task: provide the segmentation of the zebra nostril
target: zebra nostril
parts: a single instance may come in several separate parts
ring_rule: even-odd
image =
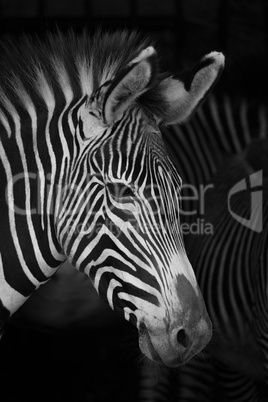
[[[189,344],[189,337],[187,335],[185,330],[184,329],[180,329],[177,334],[177,342],[186,349]]]

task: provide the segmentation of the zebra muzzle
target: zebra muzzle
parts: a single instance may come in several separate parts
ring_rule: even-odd
[[[144,323],[141,324],[139,330],[139,345],[142,353],[151,360],[170,367],[178,367],[184,364],[205,347],[211,338],[211,325],[210,321],[203,318],[201,318],[194,328],[189,329],[185,327],[173,328],[170,332],[165,328],[155,331],[148,329]]]

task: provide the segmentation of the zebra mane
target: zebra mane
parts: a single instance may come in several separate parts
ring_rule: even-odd
[[[103,32],[100,30],[91,38],[86,30],[80,36],[71,31],[65,34],[60,32],[47,34],[44,40],[23,36],[19,43],[10,40],[0,43],[0,104],[7,112],[11,110],[14,103],[24,105],[31,99],[39,98],[47,104],[53,99],[63,95],[63,91],[70,89],[73,93],[80,96],[89,95],[107,80],[111,79],[144,49],[151,44],[135,31],[118,31],[114,33]],[[160,96],[154,88],[140,101],[149,109],[156,108],[156,112],[160,108],[159,101]],[[156,84],[163,76],[156,72],[155,80]],[[147,96],[147,104],[145,99]]]

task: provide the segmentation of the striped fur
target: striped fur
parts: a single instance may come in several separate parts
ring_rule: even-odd
[[[88,275],[97,291],[106,302],[139,329],[139,341],[142,352],[148,357],[172,366],[185,362],[206,344],[210,336],[210,322],[191,266],[185,252],[179,219],[179,204],[181,180],[168,155],[158,126],[160,122],[170,124],[187,119],[218,78],[224,63],[221,53],[213,52],[203,58],[197,67],[181,81],[159,72],[155,48],[137,34],[124,31],[111,35],[98,32],[92,40],[84,33],[78,37],[74,33],[50,35],[41,43],[24,37],[18,47],[11,43],[1,45],[2,53],[0,61],[0,148],[1,218],[3,234],[0,246],[0,298],[3,304],[0,320],[5,321],[7,310],[12,314],[41,284],[46,282],[66,258],[80,271]]]
[[[197,110],[193,118],[188,122],[180,126],[176,125],[162,129],[163,134],[167,149],[183,181],[182,193],[182,209],[186,211],[192,211],[197,209],[197,201],[193,201],[193,193],[187,186],[192,185],[199,189],[201,185],[205,185],[210,183],[211,177],[220,167],[224,165],[226,158],[240,152],[254,140],[259,140],[267,138],[268,123],[267,118],[268,109],[267,105],[262,102],[255,99],[250,100],[238,95],[236,97],[223,93],[211,95],[201,108]],[[187,221],[191,220],[191,215],[181,217]],[[188,196],[192,197],[192,199],[187,199]]]
[[[152,372],[145,373],[146,383],[151,382],[151,393],[147,388],[145,401],[156,401],[169,393],[168,387],[172,388],[177,380],[177,390],[175,398],[163,397],[160,401],[217,401],[226,402],[265,401],[267,396],[267,361],[268,357],[267,342],[267,259],[268,255],[267,242],[268,213],[267,128],[267,105],[241,98],[232,98],[225,94],[219,94],[211,97],[189,122],[180,127],[176,126],[164,130],[164,137],[174,162],[181,170],[184,184],[189,183],[197,187],[201,184],[213,184],[206,196],[204,213],[197,216],[213,224],[213,233],[194,234],[186,236],[186,249],[193,266],[212,319],[214,330],[213,338],[206,351],[206,357],[193,360],[179,370],[179,376],[171,377],[169,385],[160,379],[153,383]],[[257,191],[262,191],[262,230],[257,232],[246,227],[234,219],[228,210],[228,194],[233,186],[245,178],[249,187],[249,176],[258,171],[262,171],[262,185],[252,189],[253,193],[240,191],[234,196],[231,206],[236,213],[249,219],[250,215],[250,195]],[[185,201],[184,210],[191,211],[198,208],[195,200]],[[196,221],[197,214],[181,217],[190,224]],[[183,158],[178,157],[183,153]],[[182,193],[187,190],[182,188]]]

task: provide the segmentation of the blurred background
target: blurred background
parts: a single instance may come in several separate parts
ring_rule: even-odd
[[[41,288],[10,321],[5,330],[0,349],[1,402],[46,401],[105,401],[112,396],[117,402],[136,401],[138,397],[139,369],[140,357],[135,330],[116,316],[101,302],[87,279],[66,263],[49,283]],[[160,53],[163,67],[173,72],[178,72],[193,64],[204,54],[213,50],[222,51],[226,57],[226,68],[216,90],[266,99],[267,94],[268,2],[264,0],[61,0],[0,0],[0,40],[12,36],[19,37],[24,32],[34,35],[43,36],[47,30],[67,30],[71,28],[78,32],[86,27],[92,35],[99,26],[111,30],[127,28],[139,30],[152,37]]]
[[[64,30],[71,27],[75,30],[80,31],[86,26],[92,34],[96,28],[100,26],[111,30],[121,28],[137,28],[149,34],[154,38],[163,57],[166,66],[172,69],[184,68],[186,63],[191,63],[207,52],[214,50],[224,51],[227,58],[227,67],[224,75],[225,81],[225,87],[228,83],[229,89],[249,91],[258,91],[265,95],[267,82],[267,76],[268,4],[266,0],[201,0],[77,0],[0,0],[0,36],[25,32],[41,35],[47,30],[55,30],[56,26]]]

